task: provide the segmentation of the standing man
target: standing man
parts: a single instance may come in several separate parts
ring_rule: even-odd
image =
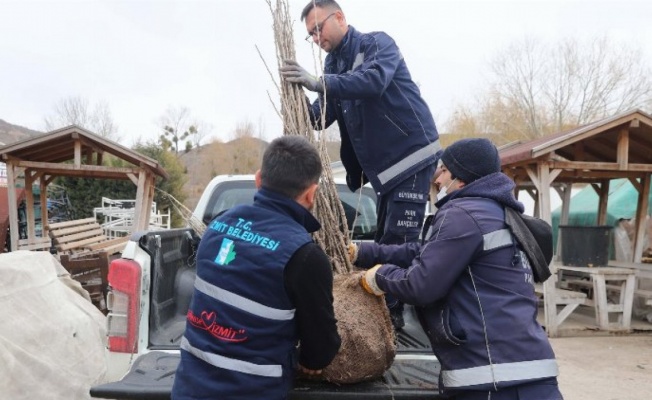
[[[505,208],[510,207],[522,214],[524,206],[513,197],[514,182],[500,171],[500,161],[497,149],[487,139],[463,139],[446,148],[442,156],[441,174],[434,180],[439,192],[437,204],[438,210],[423,244],[412,243],[401,246],[384,246],[365,242],[358,247],[356,265],[363,267],[373,267],[363,274],[361,285],[369,292],[377,295],[389,293],[408,304],[415,304],[421,325],[428,334],[434,352],[441,364],[440,386],[444,392],[454,394],[456,400],[514,400],[521,399],[562,400],[557,381],[558,369],[554,354],[544,330],[537,322],[537,299],[534,292],[532,270],[527,256],[505,224]]]
[[[333,309],[332,287],[333,283],[332,267],[327,256],[319,246],[312,241],[310,234],[320,229],[320,224],[311,213],[322,169],[319,155],[315,147],[301,136],[283,136],[272,141],[263,156],[262,166],[255,178],[257,190],[253,205],[237,206],[214,218],[202,238],[197,253],[197,273],[184,336],[181,342],[181,361],[176,373],[172,394],[172,399],[285,399],[292,385],[297,361],[299,370],[305,374],[316,375],[333,360],[341,345]],[[297,341],[301,344],[298,358],[296,352]]]
[[[374,241],[385,244],[400,244],[418,240],[425,213],[431,179],[441,149],[435,124],[429,109],[421,95],[394,40],[384,32],[361,33],[348,24],[345,15],[335,0],[311,0],[301,13],[301,20],[305,22],[308,34],[306,40],[315,42],[328,54],[325,60],[324,72],[321,78],[314,77],[293,60],[287,60],[280,71],[287,81],[299,84],[311,91],[320,93],[310,108],[312,121],[317,129],[324,129],[337,120],[341,137],[340,157],[346,170],[348,186],[353,192],[369,181],[377,194],[378,230]],[[403,326],[401,305],[388,298],[388,303],[394,325],[398,328]]]

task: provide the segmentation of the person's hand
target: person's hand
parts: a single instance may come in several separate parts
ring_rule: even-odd
[[[310,74],[304,69],[294,60],[284,60],[284,65],[280,69],[281,74],[287,82],[300,84],[308,90],[315,92],[323,92],[323,85],[321,80]]]
[[[365,291],[369,293],[374,295],[379,296],[383,295],[384,293],[378,286],[376,280],[376,274],[377,270],[382,266],[379,264],[361,274],[360,284]]]
[[[355,242],[350,242],[347,247],[348,254],[350,262],[353,264],[357,261],[358,251],[358,246]]]
[[[299,371],[301,374],[313,377],[322,374],[323,370],[313,370],[303,367],[300,363],[298,366]]]

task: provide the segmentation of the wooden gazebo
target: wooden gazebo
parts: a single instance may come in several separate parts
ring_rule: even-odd
[[[5,146],[0,148],[0,156],[7,166],[7,183],[9,188],[15,188],[18,179],[23,178],[26,198],[27,239],[19,240],[18,223],[18,210],[14,207],[9,207],[9,220],[12,249],[35,249],[49,242],[47,228],[47,187],[57,176],[131,180],[137,187],[137,192],[133,230],[147,230],[153,200],[156,176],[168,178],[166,171],[154,160],[82,128],[73,125],[32,138]],[[40,189],[41,216],[43,223],[42,237],[36,237],[33,186],[38,182]],[[101,165],[106,153],[130,163],[133,167],[114,167]],[[16,204],[16,190],[8,190],[8,204]]]
[[[562,222],[567,222],[571,186],[575,183],[591,184],[600,197],[597,224],[605,224],[610,179],[627,178],[639,192],[636,222],[635,248],[633,261],[639,262],[642,251],[644,231],[644,221],[647,214],[650,185],[650,177],[652,173],[652,117],[639,110],[634,110],[568,131],[501,149],[500,153],[503,172],[515,180],[518,190],[525,190],[535,198],[535,209],[539,217],[551,223],[550,194],[551,188],[558,191],[562,200]]]
[[[590,184],[599,195],[599,203],[596,225],[605,225],[607,217],[607,206],[610,180],[618,178],[627,178],[637,190],[639,195],[635,219],[635,227],[633,259],[628,261],[637,263],[641,261],[650,187],[650,179],[652,172],[652,117],[641,110],[633,110],[571,130],[544,137],[528,142],[511,145],[500,149],[502,170],[516,182],[516,190],[528,192],[535,199],[535,215],[552,224],[550,199],[551,189],[556,190],[562,199],[561,225],[568,222],[572,185],[577,183]],[[550,297],[550,291],[555,289],[550,279],[544,286],[544,296]],[[549,303],[545,302],[547,316]]]

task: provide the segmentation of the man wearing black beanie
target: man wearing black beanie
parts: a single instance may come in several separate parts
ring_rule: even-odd
[[[563,399],[557,384],[558,369],[554,353],[544,330],[537,322],[537,301],[534,291],[531,265],[524,251],[505,223],[505,208],[511,208],[523,214],[523,205],[513,196],[514,182],[500,171],[500,159],[497,149],[488,139],[461,139],[445,149],[441,158],[441,168],[433,183],[439,188],[436,205],[438,210],[422,244],[412,243],[399,246],[387,246],[366,242],[358,247],[355,264],[363,268],[373,267],[362,273],[360,283],[365,290],[376,295],[387,293],[406,303],[415,305],[421,323],[441,364],[440,389],[445,393],[454,395],[456,400],[511,400],[522,399],[555,400]]]

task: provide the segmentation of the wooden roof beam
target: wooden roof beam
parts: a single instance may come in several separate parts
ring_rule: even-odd
[[[52,143],[48,143],[46,144],[23,149],[14,153],[9,154],[16,154],[25,159],[33,159],[41,157],[45,154],[50,154],[55,151],[59,151],[65,147],[62,144]],[[66,146],[65,148],[71,153],[71,148]]]
[[[637,177],[630,177],[629,180],[633,187],[640,193],[642,189],[642,186]]]
[[[610,155],[614,153],[613,144],[602,140],[592,139],[588,142],[582,143],[582,146],[573,146],[573,149],[568,149],[564,151],[565,148],[561,148],[556,151],[562,156],[566,153],[573,155],[575,161],[586,161],[589,159],[594,159],[604,161],[609,161],[613,160],[615,163],[615,157]]]
[[[48,159],[64,157],[65,160],[70,160],[72,155],[71,149],[66,147],[58,147],[56,148],[46,148],[40,149],[37,153],[36,151],[30,154],[21,153],[21,159],[30,160],[39,159],[43,159],[46,155]]]
[[[99,156],[105,152],[105,150],[104,149],[98,146],[93,142],[89,140],[84,137],[83,136],[80,140],[82,144],[86,149],[87,151],[90,149],[98,155],[98,159],[101,157]]]
[[[64,176],[84,176],[88,173],[88,177],[101,178],[129,179],[128,174],[139,174],[139,168],[115,167],[88,165],[80,165],[80,166],[69,164],[52,163],[25,161],[14,161],[14,165],[24,168],[29,168],[35,170],[42,170],[49,174]]]
[[[596,162],[573,162],[551,161],[550,166],[556,169],[569,169],[576,170],[581,173],[590,173],[594,171],[621,171],[620,167],[618,163]],[[652,164],[628,164],[628,171],[644,172],[648,172],[652,173]]]

